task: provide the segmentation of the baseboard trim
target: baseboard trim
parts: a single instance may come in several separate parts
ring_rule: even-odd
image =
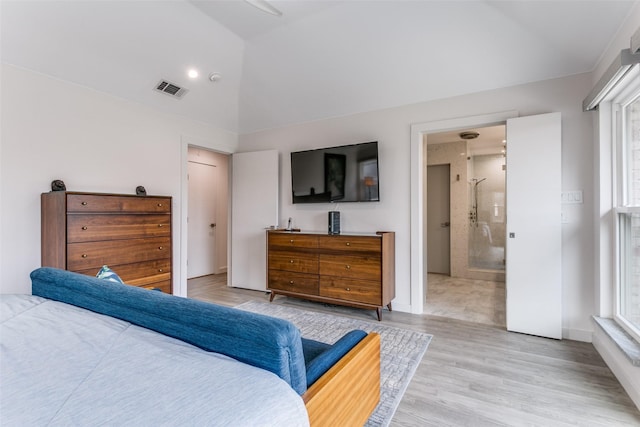
[[[593,331],[576,329],[562,328],[562,338],[565,339],[583,342],[591,343],[593,339]]]
[[[403,312],[408,313],[413,313],[412,310],[412,306],[409,304],[404,304],[393,302],[392,305],[392,309],[395,311]]]

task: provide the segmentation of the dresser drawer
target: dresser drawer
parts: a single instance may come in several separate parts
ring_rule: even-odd
[[[82,212],[105,212],[128,213],[169,213],[171,208],[171,199],[162,197],[126,196],[117,196],[82,194],[67,194],[67,212],[71,213]]]
[[[293,273],[270,269],[268,275],[268,288],[270,289],[279,290],[302,293],[312,295],[318,295],[318,288],[319,280],[317,275],[312,275],[300,273]]]
[[[98,268],[104,265],[115,266],[121,264],[125,264],[171,258],[171,242],[169,237],[157,237],[151,238],[80,243],[73,243],[67,244],[67,269],[73,271],[86,270],[93,267]]]
[[[334,276],[359,279],[381,281],[381,270],[380,257],[374,256],[369,257],[363,256],[345,256],[321,254],[319,258],[319,271],[320,275]]]
[[[314,249],[318,247],[318,237],[313,235],[302,235],[294,233],[279,233],[275,232],[268,234],[268,240],[269,248],[287,249],[288,248],[307,248]]]
[[[381,288],[379,282],[370,282],[361,280],[338,278],[321,277],[319,291],[320,296],[350,301],[365,303],[375,305],[381,305],[382,301]]]
[[[171,232],[171,216],[167,214],[137,215],[125,214],[120,215],[108,214],[72,214],[67,216],[67,240],[69,243],[150,237],[166,236],[170,236]]]
[[[268,265],[270,269],[281,270],[304,273],[318,273],[318,255],[312,254],[300,253],[274,250],[268,252]]]
[[[321,248],[332,251],[348,251],[349,253],[360,252],[370,252],[381,253],[381,241],[380,237],[368,236],[320,236],[318,244]]]
[[[147,289],[151,290],[155,288],[159,288],[162,292],[169,293],[171,293],[171,282],[172,281],[168,280],[166,281],[156,282],[148,284],[142,285],[136,285],[136,286]]]
[[[148,277],[152,277],[151,282],[162,280],[171,280],[171,260],[168,258],[131,264],[107,264],[125,283],[130,284],[138,283],[140,279],[144,279]],[[95,276],[101,266],[84,270],[74,270],[78,273]]]

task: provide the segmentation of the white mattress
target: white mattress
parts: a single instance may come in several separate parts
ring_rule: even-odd
[[[25,426],[60,425],[210,426],[308,426],[308,418],[302,399],[288,384],[270,372],[244,364],[222,355],[205,351],[183,342],[131,324],[70,305],[30,295],[0,295],[0,424]]]

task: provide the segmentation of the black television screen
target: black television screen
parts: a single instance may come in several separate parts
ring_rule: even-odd
[[[378,158],[378,151],[377,142],[364,143],[296,152],[291,152],[291,171],[293,203],[371,202],[380,200],[379,189]]]

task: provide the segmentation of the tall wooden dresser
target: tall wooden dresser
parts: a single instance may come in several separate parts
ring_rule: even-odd
[[[375,234],[351,234],[331,235],[320,233],[289,232],[283,231],[267,231],[267,261],[268,267],[267,278],[268,288],[271,292],[271,300],[278,294],[328,303],[376,310],[378,319],[381,320],[381,310],[385,305],[391,311],[391,302],[395,295],[395,234],[391,232],[379,232]]]
[[[103,265],[107,265],[129,285],[151,288],[158,288],[167,293],[172,293],[172,236],[171,197],[53,191],[41,194],[41,258],[42,266],[64,269],[88,275],[95,276]]]

